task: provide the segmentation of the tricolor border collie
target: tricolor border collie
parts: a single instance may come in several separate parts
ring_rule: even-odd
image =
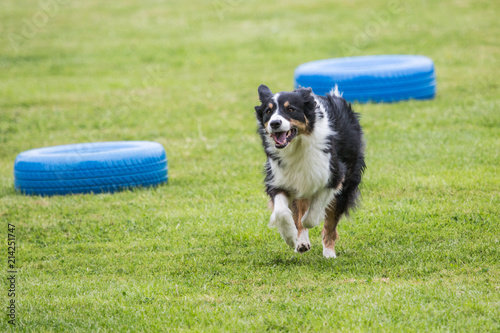
[[[301,88],[291,92],[282,92],[273,94],[267,86],[262,85],[257,88],[261,105],[255,107],[258,129],[267,158],[265,169],[265,184],[272,211],[269,225],[277,228],[286,243],[300,253],[308,251],[311,246],[308,235],[308,229],[317,226],[324,218],[325,222],[322,232],[323,254],[326,258],[336,258],[334,246],[338,236],[336,228],[340,218],[356,205],[362,174],[365,168],[363,135],[359,120],[359,116],[339,94],[337,88],[325,96],[316,96],[310,88]]]

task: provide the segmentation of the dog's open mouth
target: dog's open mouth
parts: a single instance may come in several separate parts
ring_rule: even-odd
[[[279,149],[285,148],[296,136],[297,134],[297,128],[294,127],[288,131],[284,132],[272,132],[270,136],[274,139],[275,143],[275,147]]]

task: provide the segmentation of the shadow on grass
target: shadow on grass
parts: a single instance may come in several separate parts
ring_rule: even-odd
[[[271,253],[269,252],[262,256],[254,262],[254,266],[259,267],[278,267],[283,268],[308,267],[317,270],[322,270],[329,271],[333,269],[337,269],[342,266],[348,266],[352,268],[355,261],[359,259],[352,253],[337,252],[338,257],[334,259],[323,257],[321,247],[318,246],[303,254],[296,253],[289,249]]]

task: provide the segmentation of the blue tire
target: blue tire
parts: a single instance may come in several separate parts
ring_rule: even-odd
[[[156,142],[138,141],[124,141],[122,142],[106,142],[75,144],[35,149],[20,153],[16,158],[14,166],[14,182],[16,190],[22,193],[32,195],[58,195],[82,193],[92,193],[113,192],[139,186],[150,186],[168,182],[168,170],[166,153],[162,146]]]
[[[297,67],[294,74],[294,84],[296,88],[303,87],[311,87],[317,95],[323,95],[331,91],[337,85],[340,92],[345,99],[351,102],[392,102],[411,99],[433,99],[436,94],[436,77],[433,61],[425,56],[407,55],[379,55],[377,56],[367,56],[330,59],[315,61],[303,64]]]

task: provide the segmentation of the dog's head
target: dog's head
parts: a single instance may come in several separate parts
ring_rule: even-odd
[[[310,88],[301,88],[291,92],[282,92],[273,94],[269,88],[264,85],[260,85],[258,89],[259,99],[262,104],[259,106],[255,106],[256,116],[258,121],[270,137],[274,139],[275,147],[281,149],[287,147],[298,135],[307,135],[311,133],[314,127],[315,119],[315,112],[316,104]]]

